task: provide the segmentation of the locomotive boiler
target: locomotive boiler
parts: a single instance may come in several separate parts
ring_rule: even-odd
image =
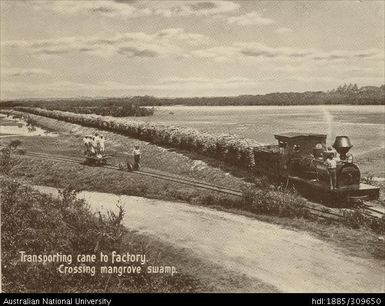
[[[348,136],[337,136],[332,146],[334,150],[326,145],[326,135],[322,134],[292,133],[274,135],[278,142],[278,168],[279,176],[294,183],[300,189],[305,193],[321,196],[330,200],[374,199],[379,198],[379,188],[371,185],[360,183],[361,177],[359,167],[354,163],[353,156],[349,151],[353,147]],[[331,188],[330,175],[328,168],[324,160],[332,153],[336,159],[336,189]]]

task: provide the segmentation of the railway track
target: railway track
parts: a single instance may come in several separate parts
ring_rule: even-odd
[[[183,177],[162,172],[156,172],[146,169],[130,172],[139,175],[146,176],[168,181],[217,192],[234,196],[241,197],[243,196],[241,191],[196,180]],[[48,154],[47,153],[29,152],[23,156],[61,162],[80,164],[84,164],[84,159],[79,157]],[[318,218],[324,219],[339,220],[343,219],[343,213],[332,212],[327,208],[315,207],[319,204],[313,204],[307,207],[312,215]],[[385,210],[381,210],[373,207],[365,202],[362,209],[365,214],[372,217],[381,218],[385,215]],[[113,170],[123,171],[120,167],[108,164],[102,167]]]
[[[235,196],[242,196],[242,192],[237,190],[225,187],[215,185],[208,183],[186,178],[179,176],[166,174],[164,173],[154,172],[147,170],[141,170],[135,171],[133,173],[145,176],[147,176],[174,182],[210,190]],[[84,159],[81,159],[74,157],[69,158],[68,156],[57,155],[43,154],[44,153],[27,152],[26,156],[36,157],[48,160],[65,162],[76,163],[76,164],[83,163]],[[118,166],[106,165],[102,167],[104,168],[122,171]]]
[[[371,212],[371,215],[373,215],[380,218],[384,216],[385,214],[385,209],[375,208],[370,205],[366,203],[364,203],[364,210],[367,212]]]

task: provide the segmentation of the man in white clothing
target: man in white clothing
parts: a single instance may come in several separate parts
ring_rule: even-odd
[[[329,153],[329,154],[325,162],[326,165],[329,173],[330,181],[330,189],[335,191],[337,183],[336,171],[337,165],[337,161],[335,157],[334,153]]]

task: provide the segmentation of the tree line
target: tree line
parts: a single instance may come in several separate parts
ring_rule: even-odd
[[[150,116],[154,114],[154,108],[150,107],[144,107],[126,100],[111,98],[113,99],[98,99],[94,100],[86,99],[69,99],[49,100],[27,101],[23,101],[19,100],[2,102],[0,105],[3,107],[13,107],[24,106],[42,108],[49,110],[54,110],[67,111],[76,113],[89,114],[118,117],[130,117]]]
[[[209,105],[213,106],[240,105],[322,105],[339,104],[362,105],[385,105],[385,84],[380,86],[370,86],[358,87],[357,84],[345,84],[328,91],[286,92],[278,92],[261,95],[247,95],[216,97],[163,98],[145,95],[146,96],[133,96],[127,97],[83,99],[82,98],[68,99],[42,100],[14,100],[2,101],[0,105],[4,107],[25,106],[82,113],[92,113],[100,115],[107,115],[119,117],[132,116],[148,116],[154,114],[153,106],[186,105],[196,106]]]

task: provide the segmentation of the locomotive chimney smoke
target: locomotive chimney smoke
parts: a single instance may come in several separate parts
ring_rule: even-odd
[[[340,154],[340,158],[343,160],[347,159],[346,155],[347,153],[353,146],[350,141],[350,139],[346,136],[337,136],[333,145],[333,146],[338,153]]]
[[[323,112],[324,119],[327,124],[328,128],[328,137],[332,137],[333,133],[333,122],[334,118],[333,116],[325,106],[321,106],[322,114]]]

